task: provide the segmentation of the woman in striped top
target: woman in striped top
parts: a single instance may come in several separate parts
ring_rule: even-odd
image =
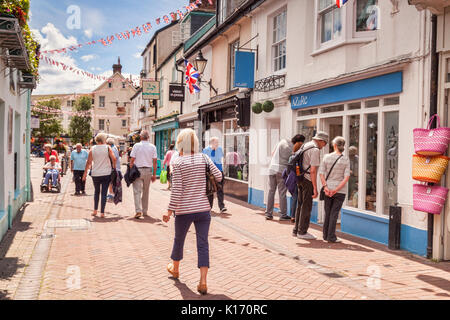
[[[211,219],[210,210],[211,208],[206,193],[206,171],[208,167],[218,183],[222,180],[222,174],[208,157],[198,152],[199,148],[199,142],[193,129],[186,129],[181,131],[177,138],[177,145],[176,147],[179,152],[179,157],[173,162],[172,183],[172,188],[168,211],[168,214],[163,216],[163,221],[168,222],[173,214],[175,215],[175,238],[171,258],[173,262],[168,264],[167,269],[175,279],[179,277],[179,268],[180,262],[183,258],[183,248],[187,232],[193,222],[196,230],[198,262],[198,267],[200,270],[200,282],[197,288],[198,292],[202,294],[207,294],[207,285],[206,280],[209,267],[209,249],[208,236]]]

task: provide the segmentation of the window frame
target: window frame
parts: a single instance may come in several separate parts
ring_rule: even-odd
[[[332,2],[332,4],[325,8],[320,10],[319,7],[319,0],[316,0],[316,7],[315,11],[316,19],[316,40],[319,48],[325,47],[336,43],[340,42],[345,39],[345,12],[346,7],[338,8],[335,2]],[[335,11],[335,10],[339,10],[341,13],[341,32],[340,36],[334,39],[333,38],[327,41],[322,42],[322,19],[325,14]],[[334,26],[334,15],[333,17],[333,28]]]
[[[99,108],[105,108],[106,106],[106,96],[99,96]],[[103,106],[102,103],[102,97],[103,99]]]
[[[271,36],[271,68],[272,72],[277,73],[285,71],[287,67],[287,7],[285,6],[280,9],[273,15],[269,18],[271,22],[270,26]],[[284,38],[276,41],[275,37],[275,32],[279,31],[280,32],[282,31],[280,22],[280,28],[277,27],[275,22],[277,18],[283,15],[284,13]],[[285,57],[284,61],[284,65],[281,69],[276,69],[277,63],[283,56]],[[279,51],[276,50],[284,43],[285,49],[285,55],[277,55]]]
[[[368,114],[378,114],[377,169],[376,176],[377,182],[383,181],[384,173],[386,164],[384,157],[385,125],[384,121],[386,112],[400,112],[400,105],[402,98],[402,94],[394,94],[384,96],[353,100],[318,106],[296,110],[294,114],[294,128],[297,128],[299,121],[312,120],[317,120],[316,126],[318,130],[323,130],[323,120],[329,118],[342,117],[343,129],[343,137],[349,142],[349,136],[348,123],[350,116],[360,115],[360,122],[358,155],[360,156],[358,166],[358,195],[365,195],[358,197],[358,207],[353,207],[348,205],[348,196],[343,205],[343,209],[360,212],[374,216],[387,218],[387,214],[383,213],[384,207],[384,195],[382,183],[377,183],[376,196],[376,201],[378,205],[375,212],[366,210],[366,187],[367,149],[365,142],[367,139],[367,132],[366,130]],[[344,111],[326,113],[322,113],[321,109],[344,104]],[[391,98],[400,97],[399,105],[384,106],[384,99]],[[379,107],[365,108],[366,101],[370,101],[378,98],[380,102]],[[297,112],[315,109],[318,109],[318,113],[305,116],[299,116]],[[361,102],[361,109],[357,109],[349,110],[349,104]],[[321,150],[321,160],[326,153]],[[318,188],[321,188],[321,182],[318,178]],[[344,153],[348,158],[348,147]],[[403,142],[399,141],[400,145]]]
[[[234,86],[235,74],[234,74],[236,67],[235,52],[239,49],[240,43],[240,39],[238,38],[228,44],[229,56],[228,80],[228,87],[229,91],[231,91],[235,89],[237,89],[238,88]]]
[[[98,121],[98,127],[100,131],[104,131],[105,129],[105,119],[98,119],[99,123]],[[103,124],[102,122],[103,120]]]
[[[352,37],[355,38],[367,38],[376,37],[378,29],[370,31],[357,31],[356,28],[357,8],[357,4],[358,0],[353,0],[352,13],[352,18],[351,16],[352,22],[351,24],[352,28]],[[380,11],[378,6],[377,26],[378,25],[379,27],[380,21]],[[377,7],[378,5],[379,0],[374,0],[377,2]]]

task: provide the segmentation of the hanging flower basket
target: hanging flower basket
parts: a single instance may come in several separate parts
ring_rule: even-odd
[[[273,102],[269,100],[269,101],[264,102],[263,107],[262,105],[262,109],[266,112],[269,113],[274,110],[274,104]]]
[[[262,104],[260,103],[254,103],[252,106],[252,110],[255,114],[259,114],[263,111],[262,106]]]
[[[146,111],[146,110],[145,106],[142,106],[139,111],[142,113],[145,113]]]

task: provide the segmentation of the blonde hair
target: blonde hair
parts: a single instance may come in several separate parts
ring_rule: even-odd
[[[190,129],[183,129],[179,134],[177,138],[176,147],[178,151],[179,152],[185,154],[190,154],[198,152],[199,148],[199,141],[196,135],[194,130]]]
[[[340,152],[342,153],[345,149],[345,144],[346,142],[344,138],[340,136],[338,136],[333,139],[332,144],[336,146],[339,151]]]
[[[99,133],[95,138],[95,142],[99,144],[104,144],[107,138],[107,134],[103,133]]]

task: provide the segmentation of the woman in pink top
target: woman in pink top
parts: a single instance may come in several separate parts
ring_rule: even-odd
[[[168,186],[168,190],[172,189],[171,188],[171,169],[170,164],[174,150],[175,145],[173,144],[172,143],[169,147],[169,150],[166,154],[163,163],[163,167],[167,167]]]
[[[183,248],[185,239],[188,231],[193,222],[195,226],[197,242],[198,266],[200,270],[200,282],[197,288],[198,292],[202,294],[207,294],[207,284],[206,280],[209,267],[209,249],[208,236],[211,219],[210,211],[211,209],[208,198],[206,194],[206,171],[208,167],[218,183],[222,180],[222,174],[208,157],[198,152],[199,148],[199,143],[195,133],[192,129],[185,129],[178,135],[177,142],[177,149],[180,155],[173,163],[172,180],[172,189],[168,211],[168,214],[163,216],[164,222],[168,222],[173,214],[175,215],[175,236],[171,259],[174,261],[168,265],[167,269],[175,279],[179,277],[179,266],[183,256]]]

